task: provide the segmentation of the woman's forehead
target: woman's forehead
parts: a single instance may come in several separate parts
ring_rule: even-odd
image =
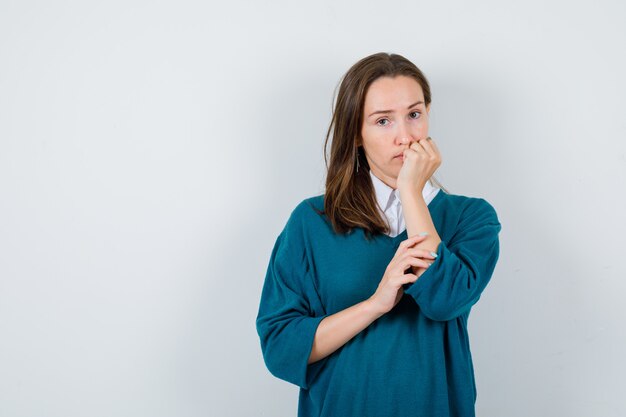
[[[420,102],[424,104],[424,97],[422,89],[418,82],[411,77],[403,76],[392,77],[382,77],[375,80],[369,87],[365,97],[364,109],[367,114],[380,111],[400,111],[415,105]]]

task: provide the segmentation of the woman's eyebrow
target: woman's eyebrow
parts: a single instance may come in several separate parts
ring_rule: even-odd
[[[392,110],[381,110],[371,113],[368,117],[368,118],[375,114],[384,113],[391,113],[394,111]],[[419,101],[415,103],[414,103],[407,107],[407,109],[409,109],[420,104],[424,104],[424,102],[423,101]]]

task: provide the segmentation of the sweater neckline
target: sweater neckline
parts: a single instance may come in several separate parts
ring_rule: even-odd
[[[380,237],[386,241],[391,243],[395,245],[407,239],[408,233],[406,227],[401,233],[394,237],[389,236],[383,233]],[[429,211],[441,199],[444,192],[441,188],[433,198],[427,205]]]

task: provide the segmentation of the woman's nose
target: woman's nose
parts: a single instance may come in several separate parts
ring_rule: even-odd
[[[398,124],[397,138],[398,142],[403,145],[409,143],[413,140],[409,130],[405,124],[401,123]]]

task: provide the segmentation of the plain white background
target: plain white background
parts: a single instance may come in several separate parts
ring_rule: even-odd
[[[485,198],[496,208],[502,224],[500,260],[490,284],[470,315],[470,335],[478,392],[478,416],[624,416],[625,289],[626,133],[625,114],[625,3],[618,1],[518,1],[384,2],[362,1],[273,2],[104,1],[0,1],[0,417],[153,416],[295,416],[298,388],[270,375],[263,362],[254,322],[271,247],[293,208],[303,199],[324,192],[323,142],[330,116],[333,91],[344,72],[360,58],[379,51],[401,53],[425,71],[432,88],[431,136],[438,142],[444,160],[436,176],[452,193]]]

